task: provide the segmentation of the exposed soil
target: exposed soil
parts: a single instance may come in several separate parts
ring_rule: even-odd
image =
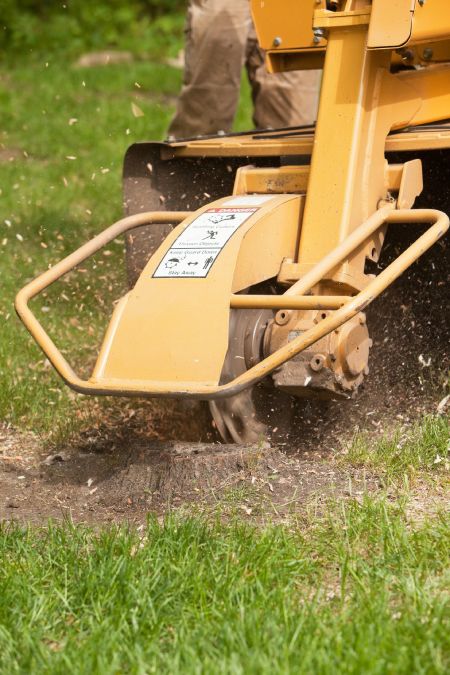
[[[5,147],[0,143],[0,163],[8,162],[12,162],[16,160],[23,159],[25,158],[24,152],[18,148],[9,148]]]
[[[75,63],[75,67],[80,68],[84,68],[99,67],[111,65],[133,63],[133,54],[127,51],[105,50],[104,51],[92,52],[81,55]]]
[[[214,444],[147,441],[136,439],[118,452],[102,446],[88,449],[81,443],[46,456],[40,443],[31,435],[22,435],[4,427],[0,435],[0,519],[41,523],[50,518],[58,520],[69,517],[76,522],[113,522],[126,520],[137,522],[143,521],[149,511],[160,514],[182,507],[204,509],[220,503],[225,512],[239,508],[244,516],[258,517],[268,510],[282,518],[292,510],[331,496],[361,495],[363,491],[377,489],[377,479],[357,470],[345,471],[330,458],[318,451],[301,455],[288,454],[270,446],[248,447]]]

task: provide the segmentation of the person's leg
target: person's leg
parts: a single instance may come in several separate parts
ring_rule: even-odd
[[[249,79],[252,89],[252,96],[254,104],[254,121],[256,128],[271,128],[306,125],[315,121],[317,114],[321,71],[292,71],[281,73],[271,74],[266,70],[264,54],[258,44],[253,26],[247,43],[246,56],[246,65]]]
[[[251,23],[249,4],[248,0],[190,0],[186,29],[186,47],[184,84],[178,101],[177,110],[169,129],[169,135],[178,138],[216,133],[220,131],[229,132],[231,128],[239,97],[241,74],[244,63],[247,38]]]

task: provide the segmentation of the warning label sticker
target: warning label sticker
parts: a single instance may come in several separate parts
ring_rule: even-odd
[[[250,217],[256,212],[257,208],[218,208],[206,211],[187,226],[164,256],[154,273],[152,278],[171,278],[188,277],[203,278],[207,276],[216,259],[225,245],[236,230]]]

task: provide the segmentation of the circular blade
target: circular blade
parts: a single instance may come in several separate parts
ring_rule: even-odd
[[[246,444],[271,439],[279,440],[289,435],[293,409],[293,398],[274,388],[270,377],[266,380],[230,398],[210,402],[209,407],[218,432],[224,441]],[[229,348],[225,359],[221,382],[226,383],[237,377],[263,358],[263,337],[268,324],[274,314],[267,310],[232,310],[230,316],[230,331]]]

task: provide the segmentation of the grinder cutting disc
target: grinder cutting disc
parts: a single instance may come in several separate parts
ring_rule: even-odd
[[[295,402],[293,398],[275,389],[270,377],[235,396],[210,402],[210,409],[217,429],[224,441],[246,444],[268,440],[281,440],[289,435],[292,422]],[[268,323],[273,317],[273,312],[269,310],[231,310],[229,346],[222,373],[221,383],[226,383],[243,373],[263,358],[263,339]]]

